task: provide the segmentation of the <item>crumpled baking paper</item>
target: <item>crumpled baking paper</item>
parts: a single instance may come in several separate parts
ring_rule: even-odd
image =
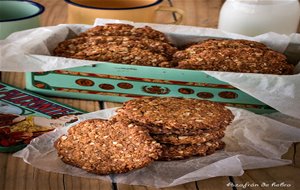
[[[14,154],[14,156],[21,158],[27,163],[37,168],[48,171],[82,177],[101,179],[123,184],[152,186],[158,188],[174,186],[194,181],[220,176],[239,176],[243,174],[246,169],[264,168],[291,164],[290,160],[281,159],[281,156],[286,152],[293,142],[300,142],[300,128],[296,128],[274,120],[264,116],[255,114],[242,109],[230,108],[235,116],[233,123],[227,127],[223,140],[226,144],[225,150],[219,151],[211,155],[204,157],[196,157],[184,160],[176,161],[156,161],[148,166],[141,169],[134,170],[124,174],[104,175],[97,175],[86,172],[78,168],[65,164],[58,158],[57,153],[53,145],[56,139],[62,135],[67,133],[68,128],[76,124],[75,123],[67,127],[61,128],[36,138],[24,149]],[[98,118],[106,119],[114,114],[115,108],[101,110],[96,112],[80,115],[77,123],[85,119]],[[276,119],[280,117],[277,113]]]
[[[282,35],[274,33],[267,33],[254,37],[250,37],[226,32],[215,29],[202,28],[190,26],[170,25],[143,23],[136,23],[125,21],[106,19],[96,19],[95,25],[102,25],[108,23],[126,23],[131,24],[137,27],[141,27],[147,25],[166,33],[170,40],[175,44],[179,46],[185,44],[211,38],[222,38],[245,39],[263,42],[271,48],[280,52],[285,52],[296,67],[294,75],[286,76],[270,75],[246,73],[218,72],[204,71],[208,74],[218,79],[226,82],[234,86],[283,113],[293,117],[300,118],[300,34]],[[1,58],[0,71],[16,71],[20,72],[37,71],[46,71],[95,64],[95,61],[88,61],[49,56],[58,43],[79,33],[92,26],[86,25],[66,25],[62,25],[47,27],[43,27],[15,33],[8,37],[7,39],[0,42],[1,54]]]

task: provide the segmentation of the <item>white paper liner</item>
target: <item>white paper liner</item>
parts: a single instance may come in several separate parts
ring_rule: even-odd
[[[92,26],[86,25],[57,25],[59,26],[45,27],[14,33],[5,40],[0,42],[1,52],[1,58],[0,71],[15,71],[19,72],[40,71],[46,71],[86,65],[95,64],[95,61],[80,61],[80,60],[49,56],[40,56],[43,55],[50,55],[50,52],[55,48],[58,43],[79,33]],[[287,76],[269,75],[245,73],[219,72],[204,71],[208,74],[220,80],[227,82],[281,112],[287,115],[295,117],[300,119],[300,64],[298,63],[294,75]],[[147,25],[166,33],[172,42],[177,45],[185,44],[213,37],[219,38],[245,39],[259,41],[264,43],[271,48],[280,52],[284,52],[288,48],[292,55],[299,58],[300,56],[300,34],[292,34],[289,36],[272,33],[267,33],[254,37],[250,37],[226,32],[215,29],[203,28],[190,26],[168,25],[144,23],[136,23],[125,21],[106,19],[96,19],[95,25],[103,25],[107,23],[126,23],[131,24],[137,27],[141,27]]]
[[[290,160],[281,159],[281,157],[288,149],[293,142],[300,142],[300,128],[291,127],[285,124],[263,116],[254,114],[241,109],[231,108],[235,116],[233,123],[227,128],[223,140],[226,144],[225,151],[218,151],[211,155],[204,157],[196,157],[189,159],[177,161],[156,161],[150,165],[144,168],[135,170],[124,174],[119,174],[103,176],[88,173],[78,168],[65,164],[57,157],[57,153],[53,145],[54,141],[62,135],[67,133],[68,127],[61,128],[54,131],[35,138],[26,148],[14,154],[14,156],[21,158],[27,163],[37,168],[48,171],[82,177],[94,178],[132,185],[140,185],[153,186],[157,188],[168,187],[186,183],[188,182],[210,178],[218,176],[239,176],[243,174],[245,169],[265,168],[291,164]],[[81,120],[95,118],[101,118],[106,119],[113,115],[115,109],[107,109],[79,116]],[[280,114],[275,117],[280,119]]]

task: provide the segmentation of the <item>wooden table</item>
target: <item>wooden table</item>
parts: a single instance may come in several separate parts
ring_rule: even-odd
[[[0,153],[0,190],[49,190],[97,190],[95,189],[104,190],[130,190],[128,189],[136,190],[149,189],[154,190],[156,189],[142,186],[133,186],[121,184],[112,184],[106,181],[89,179],[42,171],[24,163],[21,159],[12,157],[12,154]],[[293,146],[283,158],[292,159],[294,155],[295,165],[293,165],[263,169],[247,170],[242,176],[236,177],[226,176],[213,178],[205,180],[193,182],[182,185],[169,188],[165,188],[165,190],[212,190],[235,189],[226,184],[234,181],[237,185],[250,184],[245,188],[237,187],[237,189],[284,189],[293,190],[300,189],[300,146]],[[219,11],[223,2],[222,0],[173,0],[174,6],[183,9],[186,13],[182,24],[196,26],[217,28]],[[35,0],[45,6],[46,10],[42,17],[41,21],[43,26],[55,25],[67,22],[67,7],[63,0]],[[120,104],[109,102],[104,102],[80,100],[60,98],[52,98],[58,101],[89,112],[101,109],[119,106]],[[23,88],[25,87],[25,79],[23,73],[6,72],[2,73],[1,80],[6,83]],[[274,183],[277,184],[283,183],[292,185],[290,187],[258,187],[252,188],[249,186],[262,183],[264,182],[270,184]]]

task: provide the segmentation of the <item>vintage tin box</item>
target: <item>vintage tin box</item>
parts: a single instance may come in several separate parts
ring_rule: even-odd
[[[273,112],[275,110],[238,89],[224,82],[214,78],[201,71],[164,68],[130,65],[119,64],[104,62],[96,62],[91,66],[87,66],[44,72],[35,72],[26,74],[26,89],[47,95],[73,98],[97,100],[117,102],[123,102],[132,98],[136,98],[146,96],[159,96],[164,97],[169,96],[191,98],[196,98],[220,102],[230,106],[244,108],[257,113],[266,113]]]

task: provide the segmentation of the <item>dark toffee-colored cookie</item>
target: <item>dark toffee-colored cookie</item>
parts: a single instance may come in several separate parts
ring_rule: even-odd
[[[108,25],[94,27],[81,34],[75,38],[66,40],[58,44],[58,46],[54,49],[52,55],[57,56],[78,59],[109,62],[135,65],[161,67],[175,67],[173,60],[173,55],[177,50],[177,48],[170,44],[163,33],[155,30],[150,27],[138,28],[125,24],[106,24]]]
[[[134,169],[141,168],[148,165],[156,159],[158,158],[161,153],[161,145],[154,141],[146,129],[132,124],[127,124],[119,122],[108,121],[99,119],[93,119],[84,121],[70,128],[67,135],[61,136],[55,143],[55,148],[57,149],[58,155],[62,160],[64,162],[78,167],[90,172],[98,174],[124,173]]]
[[[100,61],[128,64],[135,65],[149,66],[160,67],[172,67],[172,63],[164,56],[160,54],[152,52],[148,50],[135,47],[129,48],[122,45],[101,44],[103,45],[92,45],[73,54],[69,53],[73,51],[66,52],[62,52],[62,54],[56,54],[56,56],[61,56],[70,58],[87,60]],[[60,51],[59,49],[55,49],[56,52]]]
[[[251,73],[278,74],[278,75],[291,74],[293,73],[294,65],[287,63],[287,57],[283,54],[270,49],[263,44],[258,42],[243,40],[217,39],[210,39],[193,45],[181,51],[176,52],[173,57],[175,62],[178,64],[177,68],[184,69],[219,71]]]
[[[196,99],[190,99],[166,97],[162,98],[158,97],[152,97],[148,98],[143,98],[135,99],[125,102],[122,107],[117,110],[117,114],[114,119],[122,121],[128,120],[130,122],[137,124],[146,128],[153,134],[167,134],[190,135],[200,134],[206,131],[214,131],[225,127],[230,124],[234,117],[230,110],[221,104],[213,102]]]
[[[215,140],[217,141],[211,141],[204,143],[200,144],[186,145],[178,145],[162,144],[162,153],[160,157],[159,156],[159,160],[172,160],[185,159],[189,158],[193,156],[204,156],[212,154],[217,150],[221,150],[225,147],[225,143],[219,140]]]
[[[173,57],[171,56],[176,52],[177,48],[167,43],[159,41],[146,38],[127,36],[92,36],[90,37],[80,37],[66,40],[58,44],[58,46],[54,49],[53,54],[57,56],[68,57],[80,56],[87,59],[91,52],[83,54],[82,51],[89,49],[95,49],[95,47],[103,48],[108,45],[113,46],[118,46],[122,47],[122,50],[134,48],[139,48],[143,50],[148,50],[153,53],[157,53],[163,55],[169,59]]]
[[[148,26],[137,28],[131,25],[127,24],[106,24],[106,25],[94,27],[80,34],[79,36],[130,36],[147,38],[151,39],[165,42],[169,42],[165,34],[159,31],[155,30]]]
[[[158,135],[151,135],[156,141],[160,143],[176,145],[189,144],[198,144],[219,139],[220,139],[225,136],[224,131],[224,129],[221,129],[221,130],[209,132],[205,132],[201,134],[197,135],[162,135],[164,134]]]

